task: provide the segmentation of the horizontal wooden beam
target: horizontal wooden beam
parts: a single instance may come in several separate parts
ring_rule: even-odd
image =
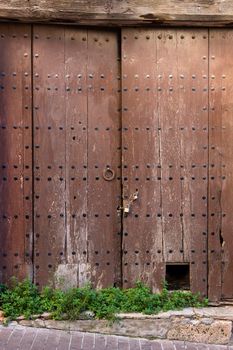
[[[197,26],[233,26],[233,0],[125,0],[0,0],[0,21],[7,21],[32,22],[63,23],[85,25],[112,26],[157,25],[174,25]]]

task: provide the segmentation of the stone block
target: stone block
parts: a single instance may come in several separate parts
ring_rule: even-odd
[[[167,334],[167,339],[180,340],[199,343],[220,344],[227,344],[230,340],[232,329],[232,322],[228,321],[219,321],[205,322],[199,321],[193,322],[193,320],[186,319],[182,320],[176,319],[172,321],[171,327]]]

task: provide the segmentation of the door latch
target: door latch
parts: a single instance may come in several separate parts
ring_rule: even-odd
[[[119,215],[121,212],[121,210],[126,217],[130,212],[131,207],[133,202],[137,200],[139,195],[139,191],[137,190],[132,194],[131,194],[129,198],[125,199],[123,199],[123,205],[122,207],[118,207],[117,211],[118,211]]]

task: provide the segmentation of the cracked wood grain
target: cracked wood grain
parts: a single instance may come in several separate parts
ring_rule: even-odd
[[[188,26],[192,25],[197,26],[231,26],[233,22],[233,3],[229,0],[224,1],[220,0],[198,0],[194,1],[188,0],[184,1],[174,0],[161,0],[157,1],[149,0],[130,0],[126,1],[112,0],[97,0],[93,1],[87,0],[75,0],[71,1],[65,0],[42,0],[38,1],[34,0],[23,1],[17,0],[3,0],[0,4],[0,20],[8,20],[32,22],[52,22],[73,23],[81,25],[98,25],[109,26],[140,25],[144,24],[149,25],[157,24],[172,25],[178,25],[180,24]]]

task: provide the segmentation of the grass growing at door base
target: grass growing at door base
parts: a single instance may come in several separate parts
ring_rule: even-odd
[[[64,291],[46,286],[40,293],[37,287],[27,280],[20,282],[13,280],[10,287],[0,286],[0,308],[9,320],[13,320],[22,315],[29,319],[36,314],[40,314],[44,312],[51,312],[53,318],[59,320],[63,319],[74,320],[79,318],[81,314],[87,311],[91,312],[94,318],[114,320],[117,313],[124,312],[138,312],[148,314],[155,314],[161,311],[165,311],[179,309],[186,307],[200,307],[208,305],[207,299],[201,299],[199,295],[184,291],[179,291],[169,292],[165,284],[161,293],[153,294],[149,288],[140,282],[136,283],[134,288],[126,289],[123,290],[115,287],[98,290],[93,289],[89,286],[82,288],[75,288]]]

